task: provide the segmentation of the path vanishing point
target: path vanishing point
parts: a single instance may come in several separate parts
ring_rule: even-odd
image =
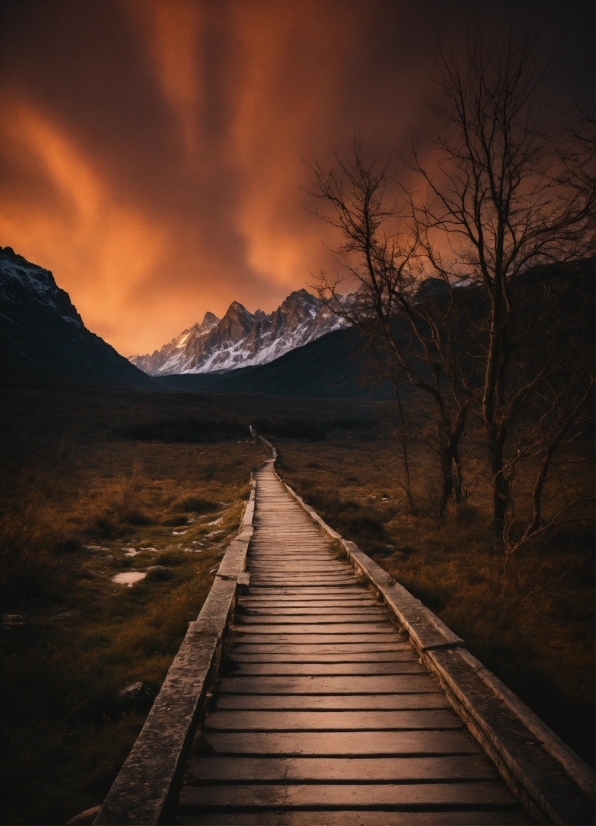
[[[213,588],[225,595],[208,604],[191,628],[144,728],[95,823],[270,824],[365,826],[424,826],[435,824],[593,823],[589,769],[492,675],[481,680],[482,668],[452,632],[357,548],[330,535],[278,477],[270,460],[256,473],[253,511],[234,549],[231,545]],[[223,618],[219,635],[214,627],[218,610]],[[189,706],[186,695],[176,706],[181,690],[194,696]],[[209,662],[197,671],[200,658]]]

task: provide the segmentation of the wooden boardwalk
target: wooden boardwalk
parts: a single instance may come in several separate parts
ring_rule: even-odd
[[[257,473],[255,528],[249,551],[250,588],[239,600],[235,620],[228,636],[211,710],[207,715],[188,762],[175,822],[201,824],[293,824],[359,826],[450,824],[531,824],[476,740],[470,734],[387,610],[359,580],[349,562],[339,557],[334,545],[286,490],[269,463]]]

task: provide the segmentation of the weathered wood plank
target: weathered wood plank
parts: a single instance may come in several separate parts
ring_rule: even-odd
[[[349,563],[331,559],[327,553],[315,554],[309,557],[299,557],[296,553],[289,556],[275,556],[269,555],[265,556],[257,554],[251,553],[249,564],[252,570],[263,569],[268,571],[275,570],[296,570],[298,571],[306,569],[330,571],[332,572],[341,571],[347,572],[353,575],[353,568]]]
[[[383,710],[429,709],[438,708],[451,708],[444,694],[438,693],[371,695],[260,695],[225,694],[218,696],[216,706],[218,710],[232,709],[275,710]]]
[[[383,614],[379,612],[357,613],[331,615],[327,613],[319,614],[274,614],[270,613],[254,614],[241,614],[236,617],[236,625],[257,626],[272,625],[285,627],[298,624],[309,625],[365,624],[378,623],[383,619]]]
[[[415,660],[401,661],[344,663],[320,662],[295,663],[281,662],[247,663],[235,659],[236,668],[234,674],[238,676],[269,676],[327,676],[338,675],[361,676],[407,674],[426,674],[426,669]]]
[[[270,634],[254,634],[249,627],[240,628],[233,626],[233,630],[236,637],[242,637],[247,644],[267,643],[281,645],[300,643],[305,644],[343,644],[354,643],[376,645],[384,643],[390,644],[403,638],[395,631],[371,633],[355,633],[348,635],[341,633],[309,633],[305,632],[301,634],[289,633],[279,630]]]
[[[263,807],[305,807],[320,806],[324,800],[325,807],[374,806],[392,806],[429,808],[433,806],[468,806],[473,805],[515,807],[515,801],[502,782],[479,781],[472,783],[351,784],[280,785],[262,784],[194,787],[186,785],[180,795],[180,806],[185,807],[202,807],[211,806],[226,807],[239,806],[256,808]]]
[[[406,662],[418,662],[418,658],[410,647],[399,650],[372,652],[366,651],[358,653],[352,653],[318,654],[314,652],[309,654],[291,654],[277,653],[259,654],[255,653],[251,654],[244,653],[234,650],[233,655],[233,661],[237,663],[383,663]]]
[[[206,813],[179,814],[177,820],[179,824],[196,824],[196,826],[349,826],[411,826],[525,826],[535,823],[519,809],[511,811],[507,810],[489,811],[482,809],[451,811],[391,811],[356,809],[334,811],[316,808],[316,824],[311,810],[271,810],[233,812],[217,811],[212,810]]]
[[[389,641],[373,639],[362,642],[346,642],[345,637],[334,643],[315,642],[283,643],[278,641],[270,642],[255,642],[247,641],[245,636],[230,636],[234,644],[228,650],[234,654],[271,654],[277,652],[281,655],[291,656],[296,654],[305,655],[317,654],[342,655],[349,655],[353,653],[372,654],[383,652],[412,652],[413,650],[409,643],[401,641],[399,637],[393,638]]]
[[[283,575],[274,575],[254,573],[251,571],[252,576],[255,586],[264,585],[272,588],[278,586],[306,586],[324,588],[331,586],[335,587],[340,586],[350,587],[354,580],[350,575],[341,576],[339,575],[297,575],[293,574]]]
[[[250,711],[225,711],[221,710],[208,715],[204,723],[205,730],[233,731],[342,731],[353,730],[384,731],[410,729],[425,729],[444,730],[461,729],[462,721],[450,710],[366,711]]]
[[[370,600],[361,598],[353,599],[347,595],[343,598],[327,599],[322,595],[320,599],[312,598],[301,599],[292,597],[287,599],[282,598],[260,599],[256,601],[239,602],[239,613],[258,611],[274,611],[278,610],[286,612],[303,609],[310,611],[323,611],[334,614],[336,609],[350,612],[362,610],[373,609],[384,611],[387,617],[385,606]]]
[[[272,755],[365,756],[428,755],[481,753],[480,747],[471,736],[463,731],[401,731],[398,737],[395,732],[375,731],[295,732],[210,732],[204,736],[216,754],[237,754]]]
[[[318,597],[272,597],[268,598],[262,597],[242,597],[238,604],[243,607],[256,609],[263,607],[270,608],[277,607],[287,609],[298,607],[317,609],[332,607],[344,607],[348,608],[361,607],[374,607],[386,610],[384,605],[375,601],[364,595],[353,594],[347,591],[343,596],[335,598],[326,598],[323,594]]]
[[[366,758],[285,758],[269,757],[265,758],[227,757],[194,758],[188,762],[187,769],[192,778],[189,782],[220,781],[243,782],[250,781],[320,782],[324,781],[361,782],[411,781],[494,780],[499,775],[485,755],[467,755],[463,756],[435,757]]]
[[[285,635],[291,634],[295,635],[310,634],[327,634],[331,633],[344,635],[357,634],[376,634],[392,636],[395,632],[390,623],[367,622],[357,623],[330,622],[316,624],[298,623],[286,623],[281,627],[275,624],[256,624],[244,627],[241,622],[237,622],[234,629],[238,633],[249,633],[254,636],[283,633]]]
[[[293,598],[299,600],[316,598],[331,599],[347,599],[359,597],[369,599],[374,597],[372,592],[363,586],[360,579],[352,580],[351,586],[347,589],[342,586],[338,587],[329,587],[329,594],[324,594],[318,589],[313,591],[313,587],[307,586],[290,586],[292,585],[269,587],[262,584],[254,586],[247,598],[258,600],[263,598],[288,600]]]
[[[435,692],[438,686],[428,674],[417,675],[338,676],[236,677],[222,679],[218,689],[224,693],[269,694],[371,694]]]

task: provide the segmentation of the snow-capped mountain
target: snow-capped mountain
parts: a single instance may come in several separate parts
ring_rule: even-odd
[[[31,379],[67,379],[82,384],[127,386],[152,389],[153,381],[132,365],[113,348],[86,328],[67,292],[58,287],[51,272],[28,261],[8,247],[0,248],[0,375],[20,381]]]
[[[33,302],[46,308],[51,308],[59,316],[66,321],[80,328],[84,326],[81,318],[66,292],[58,287],[51,272],[41,267],[31,263],[13,251],[11,247],[0,248],[0,296],[3,303],[16,304],[21,304]]]
[[[206,314],[202,323],[185,330],[176,338],[152,354],[130,356],[130,362],[152,376],[195,373],[225,372],[236,368],[267,363],[290,351],[343,326],[344,322],[334,314],[316,297],[302,289],[290,294],[276,311],[266,315],[261,309],[251,314],[241,303],[233,302],[221,320],[211,313]]]

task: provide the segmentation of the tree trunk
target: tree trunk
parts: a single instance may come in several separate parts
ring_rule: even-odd
[[[493,499],[494,527],[496,532],[502,535],[505,525],[505,520],[507,508],[509,503],[510,487],[509,480],[505,477],[503,457],[503,441],[489,433],[489,454],[491,471],[493,479]]]
[[[452,447],[453,484],[453,488],[455,496],[455,500],[456,504],[461,504],[463,491],[463,472],[461,458],[460,458],[457,445]]]
[[[452,451],[450,446],[446,446],[440,449],[440,460],[442,484],[440,501],[439,506],[439,517],[444,517],[448,500],[452,496],[453,488],[453,460]]]

